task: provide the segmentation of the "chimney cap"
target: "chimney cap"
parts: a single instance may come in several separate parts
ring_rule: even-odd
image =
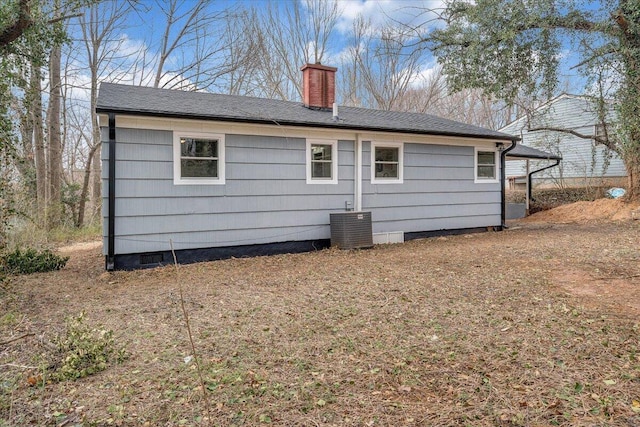
[[[338,67],[334,67],[323,65],[319,63],[314,64],[308,63],[307,63],[300,68],[301,72],[308,68],[311,68],[320,70],[336,72]]]

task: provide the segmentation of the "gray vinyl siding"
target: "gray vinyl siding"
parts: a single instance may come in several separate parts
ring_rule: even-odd
[[[526,132],[529,127],[555,127],[574,130],[583,134],[592,135],[598,122],[596,113],[588,100],[579,97],[563,96],[537,112],[529,126],[525,119],[519,119],[501,130],[502,132],[521,136],[523,144],[552,153],[561,155],[563,159],[558,167],[552,168],[534,176],[538,180],[544,179],[551,182],[556,182],[562,179],[589,179],[605,177],[622,177],[626,176],[624,165],[619,156],[600,144],[596,145],[593,141],[576,137],[569,134],[547,131]],[[524,176],[526,172],[526,161],[508,161],[505,170],[507,177],[514,176]],[[551,164],[547,161],[530,161],[530,171]],[[608,122],[613,123],[615,119],[612,112]]]
[[[338,184],[306,184],[306,139],[239,135],[225,135],[226,184],[222,185],[173,185],[173,132],[167,131],[143,130],[116,128],[116,187],[115,254],[149,252],[169,249],[169,240],[173,241],[175,249],[182,249],[257,244],[288,241],[329,238],[329,212],[343,211],[347,201],[353,204],[354,183],[354,168],[353,141],[338,141]],[[103,207],[105,246],[107,233],[108,185],[106,178],[108,151],[108,143],[104,143],[102,152],[103,164]],[[104,131],[102,140],[108,140]]]
[[[475,183],[474,157],[475,153],[473,146],[457,146],[404,143],[404,169],[403,184],[371,184],[371,143],[366,141],[363,144],[363,210],[372,210],[373,233],[398,231],[413,232],[496,226],[501,225],[501,191],[499,183]]]
[[[172,240],[175,249],[205,248],[305,240],[326,239],[330,237],[329,213],[344,211],[346,201],[354,206],[354,141],[338,141],[338,184],[306,184],[306,142],[304,138],[290,138],[225,134],[225,185],[175,185],[173,181],[173,132],[167,131],[116,128],[116,145],[115,255],[169,250]],[[371,184],[370,141],[363,142],[362,209],[372,211],[373,232],[415,232],[494,226],[501,224],[501,196],[499,183],[475,183],[474,146],[429,145],[426,138],[424,144],[404,143],[403,184]],[[102,146],[103,172],[103,205],[105,252],[107,235],[108,189],[108,142]],[[107,141],[107,131],[103,128],[103,141]]]

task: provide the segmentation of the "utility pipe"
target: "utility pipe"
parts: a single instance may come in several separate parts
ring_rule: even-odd
[[[530,172],[527,175],[527,196],[526,194],[527,202],[527,215],[529,214],[528,210],[532,200],[534,200],[532,196],[532,176],[535,174],[559,165],[561,159],[556,159],[555,163]]]
[[[356,134],[354,154],[355,157],[354,162],[355,171],[354,192],[354,211],[358,212],[362,210],[362,137],[360,133]]]
[[[506,176],[505,172],[506,162],[506,157],[507,153],[515,148],[517,144],[516,140],[513,140],[511,146],[506,149],[501,151],[500,160],[500,173],[501,195],[501,228],[503,229],[507,228],[506,221]]]

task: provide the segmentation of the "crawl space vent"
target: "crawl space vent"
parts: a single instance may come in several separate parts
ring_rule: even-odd
[[[148,254],[141,254],[140,257],[139,261],[141,265],[156,264],[163,262],[163,254],[159,253],[150,253]]]
[[[330,213],[331,246],[336,246],[341,249],[352,249],[369,248],[373,246],[371,212],[343,212],[339,213]]]

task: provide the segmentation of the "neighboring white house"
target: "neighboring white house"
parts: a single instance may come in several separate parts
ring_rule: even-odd
[[[522,144],[561,156],[563,160],[558,167],[548,169],[532,177],[535,184],[570,186],[584,186],[606,184],[621,185],[626,174],[624,164],[617,154],[591,139],[581,138],[568,133],[549,130],[528,131],[529,129],[544,128],[560,128],[574,131],[583,135],[593,135],[603,131],[603,125],[598,118],[595,106],[590,98],[576,95],[562,94],[535,110],[532,115],[521,117],[499,131],[521,137]],[[513,184],[515,177],[524,177],[527,173],[527,161],[508,161],[506,168],[506,175]],[[548,161],[530,161],[529,170],[535,170],[548,164]],[[605,122],[609,125],[614,122],[614,112],[612,107]]]

